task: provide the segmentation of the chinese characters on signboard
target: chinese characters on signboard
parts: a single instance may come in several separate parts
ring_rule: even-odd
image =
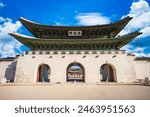
[[[68,36],[82,36],[82,31],[68,31]]]

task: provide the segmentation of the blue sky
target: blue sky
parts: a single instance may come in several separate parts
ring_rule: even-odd
[[[0,0],[0,57],[14,56],[17,54],[22,54],[24,50],[29,50],[29,49],[17,41],[13,38],[6,34],[15,31],[19,33],[27,35],[32,36],[30,32],[18,21],[18,18],[22,16],[28,19],[42,24],[53,25],[70,25],[68,26],[77,25],[88,25],[105,24],[119,20],[126,16],[130,16],[134,18],[123,30],[120,34],[121,35],[138,30],[144,33],[140,36],[121,49],[126,49],[129,53],[133,53],[139,56],[150,56],[150,5],[149,7],[150,1],[148,0],[29,0],[31,1],[23,0]]]

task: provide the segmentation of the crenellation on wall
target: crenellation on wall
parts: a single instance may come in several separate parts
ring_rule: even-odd
[[[95,54],[126,54],[126,51],[124,50],[84,50],[86,51],[80,50],[55,50],[49,51],[51,50],[44,50],[46,51],[42,50],[33,50],[31,51],[26,51],[25,50],[24,55],[47,55],[45,54],[49,55],[53,55],[58,54],[58,55],[65,54],[63,55],[67,54],[65,55],[74,54],[83,54],[81,55],[86,54],[94,54],[95,51]]]

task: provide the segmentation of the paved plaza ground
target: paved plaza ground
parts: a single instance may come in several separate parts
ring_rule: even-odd
[[[91,100],[116,99],[128,99],[126,100],[133,99],[137,100],[149,99],[150,101],[150,86],[136,85],[128,85],[108,84],[96,84],[98,85],[90,84],[82,84],[75,83],[77,84],[27,84],[29,85],[21,84],[1,85],[0,86],[0,99],[20,99],[18,100],[26,99],[24,100],[33,99],[37,99],[41,100],[50,99],[56,99],[56,100],[60,99],[64,100],[71,99],[75,100],[76,99],[87,100],[87,99]]]

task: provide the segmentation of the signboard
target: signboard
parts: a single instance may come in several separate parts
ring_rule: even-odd
[[[82,36],[82,31],[68,31],[68,36]]]

